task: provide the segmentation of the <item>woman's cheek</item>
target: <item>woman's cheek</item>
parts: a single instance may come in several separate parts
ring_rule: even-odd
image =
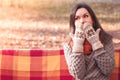
[[[91,21],[86,21],[86,23],[88,23],[92,26],[93,26],[93,22]]]

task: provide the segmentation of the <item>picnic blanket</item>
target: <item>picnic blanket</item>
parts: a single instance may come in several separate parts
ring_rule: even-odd
[[[51,50],[33,49],[15,49],[17,50],[11,49],[4,49],[0,50],[0,80],[74,80],[74,78],[69,74],[67,65],[64,57],[64,53],[62,49],[55,50]],[[120,80],[120,50],[116,50],[115,52],[116,62],[116,66],[111,76],[111,80]]]

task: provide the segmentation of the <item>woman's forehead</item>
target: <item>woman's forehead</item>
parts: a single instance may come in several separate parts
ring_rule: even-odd
[[[80,8],[76,11],[76,15],[80,15],[89,14],[89,13],[86,8]]]

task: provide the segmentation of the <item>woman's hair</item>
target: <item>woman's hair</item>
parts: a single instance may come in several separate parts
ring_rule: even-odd
[[[93,27],[95,30],[96,31],[99,27],[101,30],[100,35],[100,39],[101,39],[103,43],[107,43],[108,41],[112,39],[112,36],[105,32],[101,26],[94,12],[93,11],[87,4],[83,3],[78,3],[80,4],[75,5],[72,10],[70,16],[70,32],[74,34],[75,32],[75,19],[76,11],[80,8],[85,8],[89,13],[92,19],[93,23]]]

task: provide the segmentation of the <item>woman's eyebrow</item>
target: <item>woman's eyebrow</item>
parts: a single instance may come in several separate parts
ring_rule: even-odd
[[[75,17],[82,15],[88,15],[90,13],[86,12],[82,14],[76,14]]]
[[[85,12],[83,15],[90,14],[87,12]]]

